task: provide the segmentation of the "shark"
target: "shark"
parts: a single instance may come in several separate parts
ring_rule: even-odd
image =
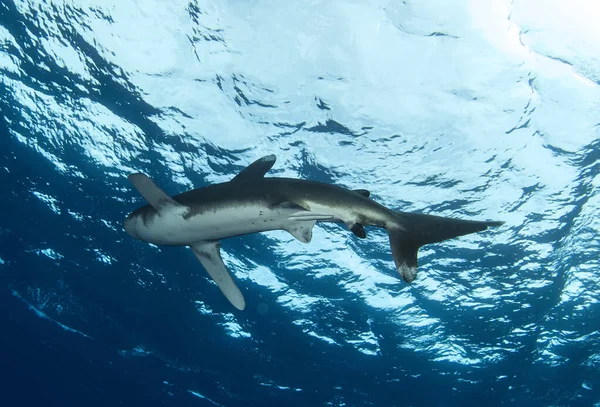
[[[127,177],[147,203],[126,216],[123,226],[125,231],[135,239],[161,246],[188,246],[230,303],[241,311],[247,306],[244,297],[222,259],[220,251],[221,239],[268,231],[285,230],[302,243],[311,242],[314,227],[317,222],[330,222],[343,223],[357,237],[363,239],[367,237],[365,226],[384,228],[388,233],[392,256],[398,273],[408,284],[417,278],[418,250],[422,246],[500,226],[505,222],[465,220],[417,213],[394,211],[372,199],[367,189],[350,190],[337,185],[301,179],[269,177],[265,176],[275,163],[276,155],[268,155],[257,160],[242,170],[228,182],[209,185],[171,196],[166,193],[148,176],[142,173],[133,173]]]

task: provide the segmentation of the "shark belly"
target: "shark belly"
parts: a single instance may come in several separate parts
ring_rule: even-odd
[[[203,211],[191,216],[187,217],[176,211],[162,211],[156,214],[150,219],[146,220],[141,216],[132,219],[135,223],[135,235],[141,240],[158,245],[188,245],[192,243],[206,241],[214,241],[230,237],[266,231],[282,229],[287,230],[295,221],[288,219],[289,214],[281,210],[267,208],[263,205],[245,205],[241,206],[231,206]]]

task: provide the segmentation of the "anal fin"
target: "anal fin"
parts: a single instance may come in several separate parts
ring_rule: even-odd
[[[362,224],[358,223],[355,223],[350,226],[350,230],[358,237],[362,239],[366,238],[366,232]]]
[[[223,262],[220,253],[220,242],[201,242],[190,245],[192,250],[198,259],[225,296],[236,309],[243,310],[245,307],[245,301],[243,296]]]

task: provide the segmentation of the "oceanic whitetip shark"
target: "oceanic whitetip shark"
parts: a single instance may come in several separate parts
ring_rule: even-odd
[[[134,238],[157,245],[174,245],[189,246],[198,259],[232,305],[241,310],[245,309],[245,300],[222,260],[220,253],[220,239],[272,230],[285,230],[303,243],[311,242],[313,228],[316,222],[343,222],[359,238],[366,238],[365,226],[383,227],[388,232],[392,255],[398,272],[406,282],[413,282],[417,273],[417,253],[420,246],[484,230],[488,227],[500,226],[504,222],[462,220],[421,214],[392,211],[371,199],[368,190],[350,190],[342,187],[319,182],[297,179],[264,177],[277,160],[274,154],[262,158],[249,165],[230,181],[196,189],[171,197],[161,190],[147,175],[140,173],[131,174],[128,178],[149,204],[130,213],[124,223],[124,229]]]

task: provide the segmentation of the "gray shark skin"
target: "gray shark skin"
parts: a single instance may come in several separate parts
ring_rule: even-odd
[[[157,245],[189,246],[226,297],[238,309],[242,310],[246,307],[244,298],[220,257],[220,239],[273,230],[286,230],[303,243],[311,242],[313,228],[316,222],[342,222],[359,238],[366,238],[365,226],[383,227],[388,232],[392,254],[398,272],[406,282],[413,282],[417,273],[417,252],[421,246],[484,230],[490,227],[500,226],[504,222],[463,220],[413,213],[395,212],[372,200],[367,190],[349,190],[335,185],[299,179],[279,178],[266,178],[265,174],[273,167],[276,158],[273,154],[258,160],[246,168],[230,181],[193,190],[171,197],[164,192],[147,176],[141,173],[131,174],[128,179],[149,203],[129,214],[124,223],[124,230],[136,239]]]

